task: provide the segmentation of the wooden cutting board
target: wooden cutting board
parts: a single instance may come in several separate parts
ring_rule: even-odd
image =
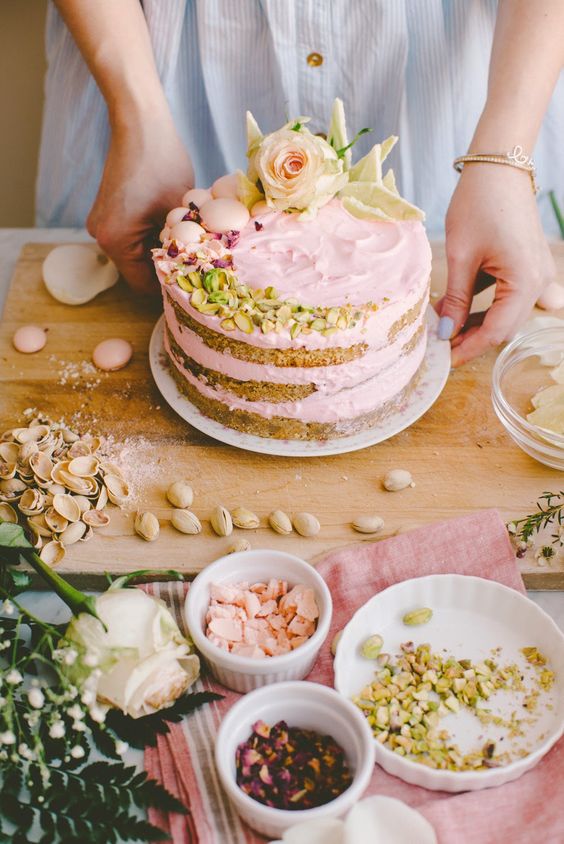
[[[379,445],[352,454],[312,459],[286,458],[248,453],[213,441],[181,420],[162,400],[150,374],[147,351],[151,332],[160,312],[159,302],[149,303],[136,298],[122,282],[82,307],[65,306],[52,299],[42,284],[41,266],[52,245],[26,244],[15,270],[0,329],[0,430],[21,424],[25,408],[38,408],[55,419],[63,418],[80,430],[111,436],[133,489],[132,510],[138,507],[152,510],[162,523],[159,540],[148,544],[132,533],[133,514],[112,508],[112,522],[89,542],[72,545],[57,570],[76,577],[83,585],[99,579],[106,572],[117,573],[139,568],[173,568],[192,574],[228,550],[235,538],[245,536],[254,548],[274,547],[314,561],[327,550],[352,543],[372,541],[354,532],[349,523],[359,513],[379,513],[386,522],[380,539],[418,526],[496,506],[506,521],[531,513],[541,492],[562,488],[562,474],[533,461],[511,441],[494,414],[490,399],[490,378],[494,352],[452,373],[441,397],[425,416],[408,430]],[[190,478],[195,494],[193,509],[203,522],[203,533],[196,537],[179,534],[170,525],[164,493],[170,481],[183,477]],[[209,525],[208,514],[218,502],[230,508],[243,504],[261,516],[261,527],[255,531],[236,531],[231,538],[216,538]],[[266,527],[266,515],[277,507],[290,513],[305,510],[316,514],[323,526],[317,538],[281,537]],[[91,352],[99,341],[109,337],[124,337],[134,345],[134,360],[121,372],[103,374],[91,370]],[[535,589],[564,589],[564,562],[541,568],[533,558],[520,561],[526,586]],[[30,356],[16,353],[11,341],[15,329],[31,322],[48,328],[48,343],[42,351]],[[395,494],[382,490],[381,477],[391,468],[407,468],[415,478],[416,487]],[[446,273],[443,244],[434,244],[433,287],[436,294],[445,288]],[[560,276],[564,278],[564,242],[553,246]]]

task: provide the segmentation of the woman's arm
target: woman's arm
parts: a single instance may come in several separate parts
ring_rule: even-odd
[[[139,0],[54,0],[99,87],[108,107],[111,132],[111,142],[98,195],[87,220],[88,230],[117,265],[121,273],[133,287],[143,292],[155,288],[154,274],[147,260],[147,249],[167,211],[179,202],[184,191],[193,184],[193,172],[190,160],[179,138],[156,70],[148,31]]]
[[[525,172],[497,164],[473,163],[465,166],[447,214],[446,239],[448,266],[448,290],[440,308],[442,337],[453,337],[453,365],[459,365],[507,339],[526,318],[546,282],[554,273],[554,265],[542,229],[529,175]],[[487,101],[469,148],[472,153],[501,153],[511,151],[518,143],[529,154],[534,146],[543,117],[564,61],[564,2],[557,0],[500,0],[492,50]],[[468,318],[474,292],[484,286],[490,275],[496,284],[495,300],[488,312]]]

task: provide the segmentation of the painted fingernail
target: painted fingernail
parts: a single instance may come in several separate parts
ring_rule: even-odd
[[[446,316],[442,316],[439,321],[438,330],[438,335],[439,339],[444,340],[450,339],[453,333],[454,329],[454,320],[450,317]]]

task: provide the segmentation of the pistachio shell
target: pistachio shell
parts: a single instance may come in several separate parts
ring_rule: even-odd
[[[352,523],[352,526],[355,531],[366,534],[372,534],[381,530],[384,526],[384,521],[380,516],[374,515],[358,515]]]
[[[320,524],[317,518],[311,514],[304,512],[295,515],[293,519],[293,525],[298,534],[304,537],[312,537],[318,534],[320,530]]]
[[[27,485],[22,481],[16,478],[12,478],[10,479],[0,480],[0,500],[8,501],[16,501],[20,499],[23,493],[27,489]]]
[[[86,531],[87,527],[85,523],[81,521],[73,522],[64,530],[59,535],[59,541],[65,546],[73,544],[81,539]]]
[[[110,515],[101,509],[91,509],[82,513],[82,519],[89,527],[102,527],[107,526],[110,522]]]
[[[52,473],[54,466],[52,461],[48,455],[41,451],[37,451],[29,458],[29,464],[36,476],[46,481],[52,480]]]
[[[45,518],[45,514],[41,512],[41,514],[30,516],[27,520],[29,526],[37,533],[43,537],[51,537],[53,532],[47,523]],[[66,519],[65,522],[66,527]]]
[[[248,530],[257,528],[260,523],[259,517],[251,511],[243,507],[236,507],[231,512],[232,524],[239,528]]]
[[[20,443],[26,443],[32,441],[38,443],[46,439],[50,434],[50,427],[44,424],[38,424],[38,425],[25,428],[18,428],[13,431],[15,440]]]
[[[54,565],[60,562],[63,558],[65,554],[65,549],[62,543],[59,541],[54,540],[44,545],[40,552],[40,557],[42,561],[49,565]]]
[[[94,477],[97,473],[100,465],[98,460],[92,454],[73,458],[68,465],[68,471],[75,476],[86,478],[87,477]]]
[[[158,520],[154,514],[148,511],[147,511],[137,513],[134,522],[134,530],[140,537],[149,542],[157,539],[160,531],[160,526]]]
[[[91,450],[90,445],[82,440],[77,440],[70,446],[67,452],[68,456],[71,460],[80,457],[85,457],[91,454]]]
[[[79,506],[75,498],[68,494],[56,494],[53,499],[53,505],[54,510],[70,522],[75,522],[80,519],[81,511]]]
[[[94,534],[93,529],[91,526],[87,526],[86,530],[82,537],[78,540],[82,542],[90,540],[93,536]]]
[[[108,501],[108,493],[105,485],[102,485],[100,489],[99,495],[95,506],[97,510],[102,510],[106,505]]]
[[[83,495],[74,495],[74,499],[78,505],[82,514],[91,509],[92,505],[90,499]]]
[[[45,511],[44,516],[45,522],[52,532],[58,533],[64,530],[69,524],[68,520],[62,515],[57,512],[53,506],[51,506]]]
[[[71,444],[75,442],[79,439],[79,435],[69,429],[64,429],[61,431],[64,442],[68,444]]]
[[[17,463],[7,463],[3,461],[0,464],[0,479],[4,480],[8,480],[14,478],[16,474],[17,470]]]
[[[16,512],[14,508],[6,502],[0,502],[0,522],[6,522],[16,524],[18,523],[18,517]]]
[[[278,534],[285,535],[290,534],[293,530],[291,521],[288,515],[284,512],[280,510],[276,510],[271,512],[268,518],[270,527]]]
[[[0,458],[7,463],[16,463],[19,455],[19,447],[17,443],[9,442],[2,442],[0,445]]]
[[[30,459],[34,453],[40,453],[37,443],[34,441],[30,441],[21,445],[19,451],[18,457],[18,461],[21,465],[25,466],[29,466]]]
[[[19,510],[25,515],[29,516],[41,513],[43,511],[45,504],[45,497],[40,490],[32,488],[28,488],[21,497],[19,503]]]
[[[108,474],[104,476],[104,483],[107,489],[108,496],[111,502],[119,506],[123,505],[126,501],[129,494],[129,489],[127,483],[120,477]]]
[[[108,461],[101,461],[99,467],[99,471],[104,475],[113,475],[119,478],[123,479],[123,475],[119,467],[114,462]]]
[[[219,536],[228,536],[232,533],[233,525],[231,516],[228,510],[221,505],[215,507],[210,516],[210,524],[215,533]]]
[[[167,489],[166,496],[169,502],[176,508],[182,509],[190,507],[193,501],[193,490],[187,480],[179,480],[172,483]]]
[[[183,533],[193,535],[199,534],[202,529],[201,523],[196,515],[190,511],[185,509],[173,509],[171,516],[171,523],[175,529]]]

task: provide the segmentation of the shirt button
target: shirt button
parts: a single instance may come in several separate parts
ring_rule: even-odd
[[[323,62],[323,57],[320,53],[316,52],[311,52],[307,57],[307,62],[310,67],[316,67],[320,66]]]

